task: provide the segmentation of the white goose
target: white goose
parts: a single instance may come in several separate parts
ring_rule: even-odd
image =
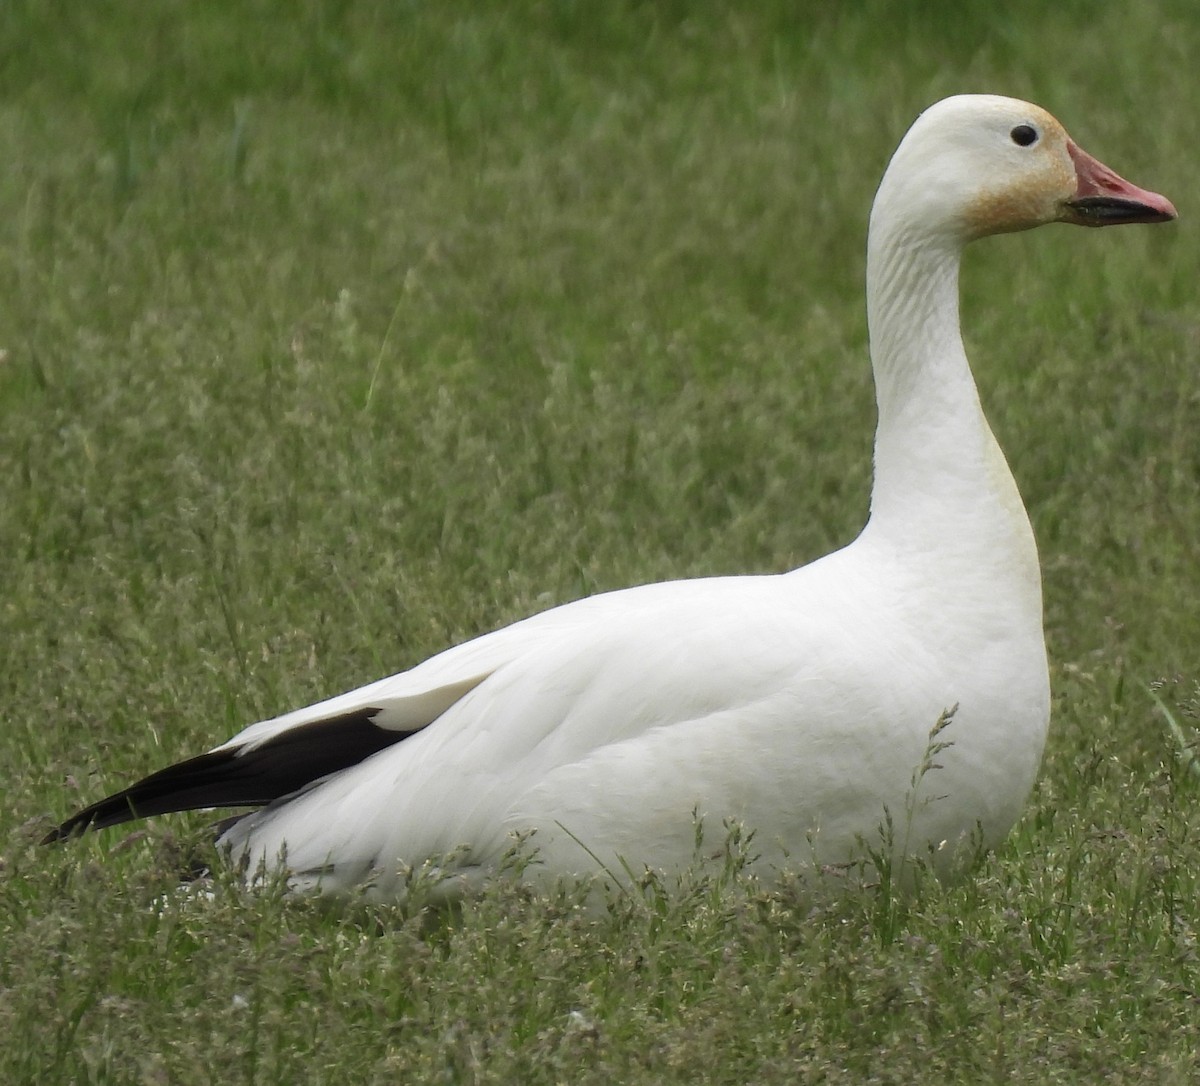
[[[402,894],[404,866],[443,860],[451,884],[474,881],[495,867],[517,832],[532,831],[538,871],[571,876],[643,867],[677,871],[695,860],[695,815],[717,830],[727,818],[754,828],[759,870],[850,860],[864,844],[880,847],[880,828],[890,813],[893,849],[935,854],[942,868],[969,847],[995,845],[1016,821],[1038,769],[1050,714],[1038,559],[1030,524],[1009,468],[982,413],[960,336],[957,283],[962,248],[975,238],[1059,221],[1093,226],[1171,220],[1177,212],[1165,197],[1135,187],[1080,150],[1053,117],[1035,105],[995,96],[959,96],[937,103],[918,118],[897,150],[881,183],[869,224],[867,307],[879,413],[870,521],[853,544],[791,573],[657,583],[578,600],[445,651],[411,670],[248,728],[216,749],[155,774],[67,819],[47,840],[177,809],[260,806],[224,827],[220,842],[252,870],[284,864],[295,887],[337,890],[369,881],[376,895]],[[934,724],[955,705],[934,770],[919,776]]]

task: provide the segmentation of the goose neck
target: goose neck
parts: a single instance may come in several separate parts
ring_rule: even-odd
[[[869,336],[881,426],[916,409],[935,406],[944,391],[961,393],[973,387],[960,333],[958,286],[961,249],[936,236],[924,235],[873,222],[868,251],[867,296]]]
[[[959,552],[970,563],[1006,550],[1033,570],[1036,560],[1029,523],[1008,466],[983,415],[962,342],[959,323],[958,278],[963,243],[957,238],[915,228],[902,219],[873,215],[868,254],[868,320],[878,408],[874,478],[869,526],[874,536],[888,538],[914,557],[938,563]]]

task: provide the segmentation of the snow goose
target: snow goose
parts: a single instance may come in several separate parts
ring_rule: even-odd
[[[410,670],[248,728],[208,753],[171,766],[73,815],[48,836],[48,841],[146,816],[194,808],[257,807],[224,825],[219,841],[251,871],[283,865],[294,887],[336,890],[368,882],[378,896],[401,894],[405,866],[441,862],[450,886],[473,882],[495,867],[517,833],[531,834],[535,871],[572,876],[633,869],[679,870],[696,859],[696,816],[712,831],[729,818],[754,829],[759,870],[851,860],[863,846],[932,855],[938,868],[951,867],[967,848],[994,846],[1017,819],[1039,766],[1050,715],[1038,558],[1029,520],[1004,457],[984,417],[960,338],[957,283],[962,247],[978,237],[1059,222],[1096,226],[1171,220],[1177,212],[1165,197],[1135,187],[1079,149],[1053,117],[1033,104],[995,96],[957,96],[934,105],[917,119],[892,158],[873,205],[868,242],[867,307],[878,410],[870,520],[853,544],[782,575],[709,578],[652,584],[576,600],[445,651]],[[919,771],[934,748],[937,768]]]

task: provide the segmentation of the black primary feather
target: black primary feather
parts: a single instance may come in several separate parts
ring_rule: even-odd
[[[385,729],[371,723],[379,708],[368,708],[290,728],[249,751],[234,749],[212,751],[165,768],[77,812],[45,837],[43,843],[58,841],[91,830],[98,830],[140,818],[187,810],[248,806],[263,806],[288,795],[325,776],[350,767],[414,733]]]

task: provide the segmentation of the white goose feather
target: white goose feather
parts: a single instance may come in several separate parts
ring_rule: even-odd
[[[959,96],[936,104],[916,121],[892,159],[873,206],[868,246],[868,319],[879,412],[870,521],[853,544],[789,574],[657,583],[578,600],[450,649],[407,671],[247,729],[207,755],[159,773],[63,822],[52,838],[150,813],[229,802],[203,783],[258,756],[265,766],[286,741],[333,720],[302,776],[225,830],[222,842],[252,869],[284,863],[295,885],[335,891],[370,879],[376,894],[401,893],[403,868],[453,855],[445,874],[471,881],[495,867],[517,833],[531,833],[537,871],[575,876],[642,867],[677,871],[695,860],[695,816],[713,828],[732,818],[753,829],[760,870],[851,860],[864,843],[878,848],[886,814],[893,816],[893,848],[934,855],[949,868],[968,845],[993,846],[1016,821],[1038,769],[1050,716],[1038,559],[1031,527],[1010,471],[981,410],[959,333],[957,278],[962,247],[976,237],[1060,220],[1086,225],[1164,221],[1176,214],[1168,200],[1127,183],[1079,150],[1049,113],[1027,103],[993,96]],[[380,737],[361,761],[328,769],[320,752],[336,751],[341,721]],[[932,727],[954,706],[935,769],[919,778]]]

